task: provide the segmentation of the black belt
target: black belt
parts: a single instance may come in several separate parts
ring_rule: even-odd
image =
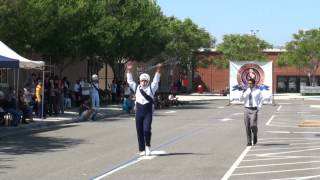
[[[251,110],[257,110],[257,107],[244,107]]]

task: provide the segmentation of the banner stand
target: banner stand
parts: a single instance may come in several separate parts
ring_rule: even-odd
[[[228,98],[228,104],[225,106],[230,106],[231,104],[230,98],[230,94],[227,94]]]
[[[274,94],[276,92],[273,92],[273,87],[272,90],[272,105],[275,106],[277,105],[275,101]],[[274,73],[274,63],[272,63],[272,78],[273,82],[277,82],[278,81],[274,81],[274,76],[275,78]]]

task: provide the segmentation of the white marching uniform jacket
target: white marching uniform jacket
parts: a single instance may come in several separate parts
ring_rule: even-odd
[[[137,88],[137,84],[133,81],[132,73],[127,73],[127,82],[130,88],[134,91],[136,91],[135,94],[136,102],[142,105],[149,103],[149,101],[143,97],[144,96],[140,93],[140,89],[137,89],[139,88],[141,88],[146,94],[154,99],[154,95],[157,90],[159,86],[160,77],[160,73],[156,72],[154,76],[153,80],[150,85],[149,85],[145,88],[140,87],[140,84]]]

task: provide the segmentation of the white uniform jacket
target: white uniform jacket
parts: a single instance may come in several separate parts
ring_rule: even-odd
[[[140,89],[141,89],[149,96],[154,99],[154,95],[157,90],[159,86],[160,77],[160,73],[155,73],[152,83],[148,86],[144,88],[140,87],[140,84],[137,89],[137,85],[133,80],[133,78],[131,73],[127,73],[127,82],[130,88],[134,91],[136,91],[135,94],[136,98],[136,102],[142,105],[143,105],[150,102],[149,101],[145,99],[141,93],[140,94]]]

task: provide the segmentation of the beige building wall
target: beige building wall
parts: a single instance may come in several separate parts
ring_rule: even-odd
[[[69,66],[63,71],[62,76],[62,77],[65,76],[67,77],[72,87],[79,78],[82,78],[91,80],[91,74],[88,74],[88,66],[88,62],[86,61],[78,61]],[[114,74],[110,66],[105,64],[104,64],[102,68],[100,69],[98,73],[99,79],[99,87],[103,90],[104,90],[108,87],[107,85],[108,83],[111,84]]]
[[[101,68],[98,74],[99,78],[99,87],[104,90],[107,89],[111,90],[110,89],[109,86],[111,86],[112,81],[114,78],[114,74],[112,69],[109,65],[105,64],[104,63],[102,70]]]

